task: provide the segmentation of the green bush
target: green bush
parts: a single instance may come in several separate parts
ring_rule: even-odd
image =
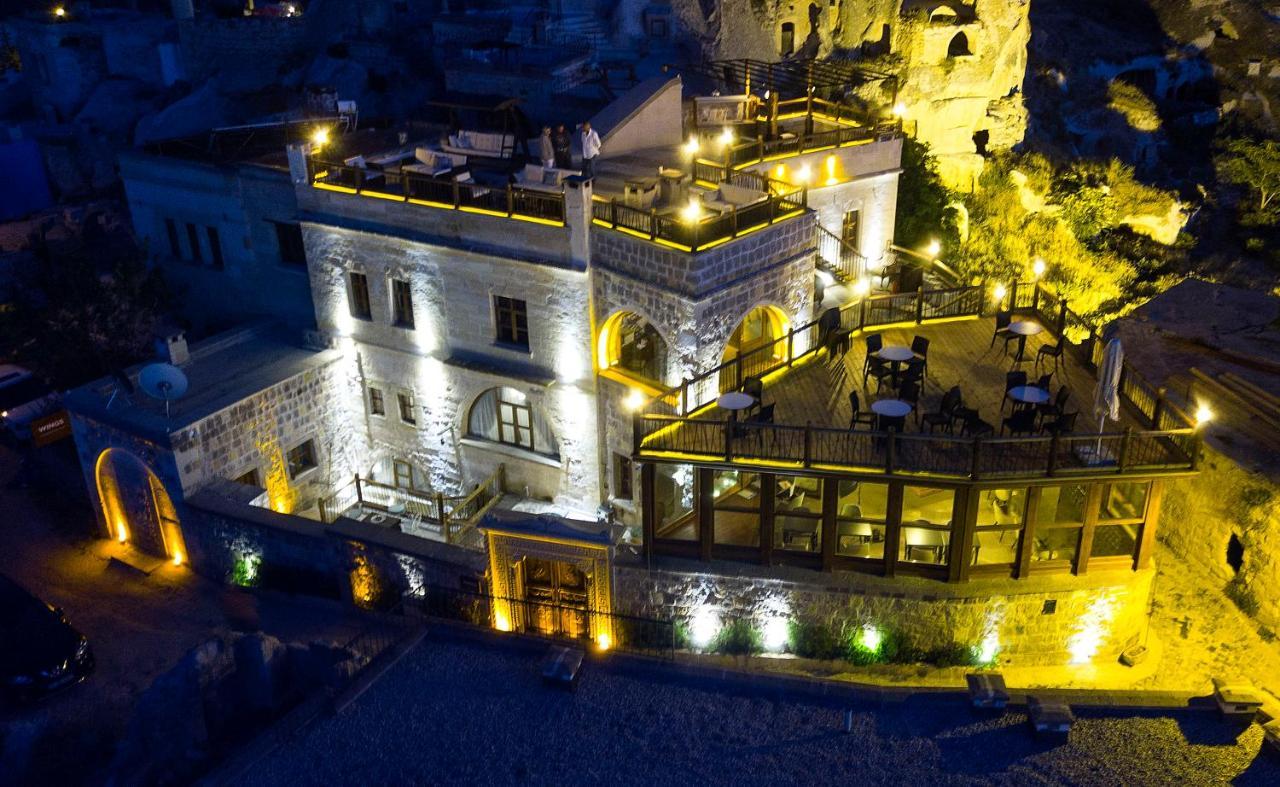
[[[976,661],[973,648],[954,642],[947,645],[932,648],[923,654],[923,661],[939,667],[948,667],[966,665],[973,665]]]
[[[689,649],[690,645],[690,635],[687,621],[681,620],[677,620],[674,624],[674,637],[676,649]]]
[[[880,660],[887,663],[902,664],[916,663],[922,660],[922,653],[903,632],[891,629],[884,633],[879,651]]]
[[[716,652],[729,655],[751,655],[761,652],[763,648],[762,634],[748,620],[742,619],[733,619],[726,624],[717,635],[711,648]]]
[[[231,576],[232,583],[241,587],[252,587],[257,585],[261,558],[256,555],[240,555],[235,558],[232,569]]]
[[[799,621],[794,621],[790,623],[789,640],[789,648],[792,653],[804,658],[828,660],[840,658],[845,655],[846,649],[839,631],[828,624]]]

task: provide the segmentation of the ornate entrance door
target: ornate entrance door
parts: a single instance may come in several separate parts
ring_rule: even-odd
[[[525,629],[546,635],[574,638],[586,638],[590,636],[588,621],[588,576],[571,563],[526,556],[522,561],[522,570],[516,573],[523,578],[522,599]]]

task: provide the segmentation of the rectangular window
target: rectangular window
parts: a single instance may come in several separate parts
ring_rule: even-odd
[[[223,269],[224,265],[222,253],[218,231],[216,227],[206,226],[206,233],[209,244],[212,267],[219,270]]]
[[[404,391],[399,391],[397,395],[399,414],[401,421],[406,424],[412,425],[416,425],[416,414],[414,404],[414,398],[412,392]]]
[[[1149,482],[1123,482],[1109,484],[1104,488],[1103,497],[1104,502],[1099,515],[1100,521],[1144,520]]]
[[[774,504],[775,517],[774,532],[774,548],[792,551],[816,553],[821,551],[822,480],[817,478],[780,476],[776,480]]]
[[[199,237],[198,229],[196,225],[191,223],[186,224],[190,255],[189,259],[194,262],[201,262],[203,258]]]
[[[761,480],[759,474],[735,471],[716,471],[713,477],[713,521],[714,543],[750,547],[760,547]]]
[[[846,212],[843,218],[842,225],[841,238],[847,245],[855,250],[860,250],[860,211],[855,209]]]
[[[292,266],[305,267],[306,263],[305,249],[301,227],[297,223],[273,222],[276,233],[281,264]]]
[[[631,458],[623,454],[614,453],[614,497],[621,500],[631,500],[633,496],[633,475]]]
[[[695,512],[695,469],[690,465],[655,464],[654,469],[654,517],[656,538],[688,542],[698,540],[698,530]]]
[[[498,406],[498,437],[501,442],[533,450],[531,409],[528,405],[499,401]]]
[[[1016,562],[1027,508],[1027,489],[1022,489],[973,490],[980,500],[978,510],[974,540],[970,560],[970,565],[1011,565]]]
[[[349,284],[350,306],[352,316],[361,319],[368,320],[372,318],[371,305],[369,294],[367,278],[363,273],[351,272],[349,276]]]
[[[889,489],[887,484],[852,481],[841,481],[838,488],[839,494],[837,506],[836,553],[845,556],[882,560],[884,556]]]
[[[947,566],[955,495],[954,490],[907,485],[903,490],[899,560],[905,562]]]
[[[233,479],[235,483],[255,487],[261,487],[259,473],[257,469],[253,468]]]
[[[1082,483],[1057,487],[1046,487],[1042,489],[1039,503],[1036,510],[1036,522],[1034,543],[1030,545],[1030,559],[1036,562],[1065,561],[1073,565],[1078,555],[1080,538],[1084,521],[1088,487]]]
[[[413,477],[413,469],[411,463],[398,459],[392,459],[393,481],[394,485],[399,488],[410,489],[414,488]]]
[[[496,325],[496,340],[501,343],[510,345],[527,350],[529,345],[527,310],[527,305],[525,301],[501,296],[494,296],[494,306]]]
[[[1132,557],[1136,549],[1140,525],[1136,524],[1099,524],[1095,529],[1090,550],[1091,557]]]
[[[410,329],[414,328],[414,316],[411,290],[407,281],[399,280],[392,280],[393,302],[393,319],[396,326]]]
[[[368,391],[369,411],[371,415],[382,416],[386,415],[384,396],[382,390],[373,386],[369,386]]]
[[[175,259],[182,259],[182,254],[176,222],[170,218],[165,218],[164,222],[171,254]]]
[[[289,451],[287,455],[288,472],[290,479],[295,479],[304,472],[317,466],[313,440],[308,440]]]

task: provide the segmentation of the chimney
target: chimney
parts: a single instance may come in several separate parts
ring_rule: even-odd
[[[189,359],[189,352],[184,330],[179,328],[171,327],[158,332],[155,342],[156,353],[160,361],[177,366],[185,364]]]
[[[564,180],[564,204],[566,224],[570,231],[570,244],[571,256],[574,262],[586,267],[590,265],[590,248],[589,235],[592,218],[592,180],[578,176],[570,176]]]

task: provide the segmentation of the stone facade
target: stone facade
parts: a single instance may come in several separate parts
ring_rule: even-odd
[[[853,628],[869,625],[904,635],[913,645],[925,650],[957,643],[969,647],[993,647],[1002,663],[1027,666],[1114,661],[1121,651],[1140,640],[1146,628],[1152,571],[1124,572],[1036,581],[975,582],[958,586],[901,577],[889,580],[842,573],[788,577],[783,569],[753,577],[747,567],[731,575],[619,566],[614,597],[615,612],[652,617],[672,617],[687,623],[709,614],[718,624],[739,618],[751,621],[758,629],[774,618],[809,621]]]

